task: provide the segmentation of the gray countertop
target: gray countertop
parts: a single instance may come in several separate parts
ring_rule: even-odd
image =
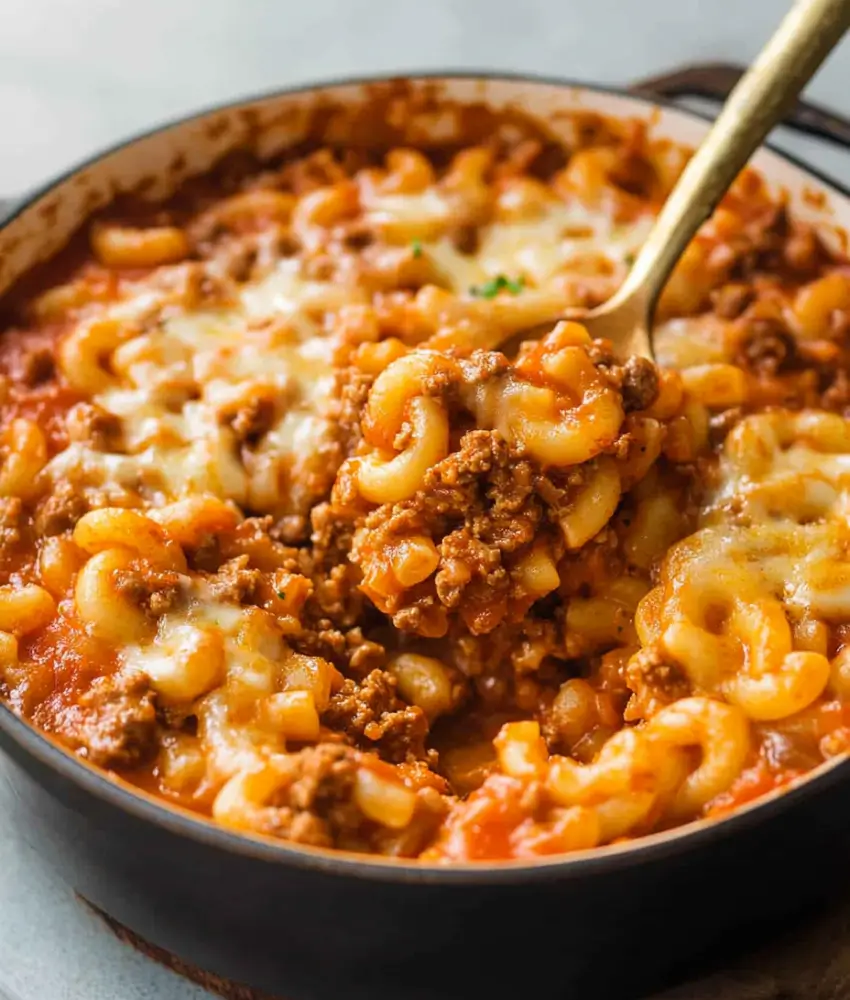
[[[526,71],[618,84],[693,61],[748,61],[787,8],[786,0],[337,0],[144,0],[0,0],[0,135],[0,196],[23,193],[96,149],[164,119],[222,100],[297,82],[362,73],[450,67]],[[10,792],[0,763],[0,999],[5,991],[11,1000],[200,1000],[209,996],[120,944],[74,897],[27,845],[26,832],[12,827],[6,806]],[[850,115],[850,43],[844,42],[811,84],[810,96]],[[795,151],[850,182],[850,156],[800,139],[783,137]]]
[[[55,874],[27,842],[26,832],[12,823],[12,791],[6,777],[7,763],[0,757],[0,1000],[211,1000],[208,993],[154,963],[116,939],[95,914],[91,912]]]

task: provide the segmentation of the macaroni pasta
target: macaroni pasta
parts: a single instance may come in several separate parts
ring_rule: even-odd
[[[0,693],[13,710],[90,763],[227,827],[301,843],[444,862],[528,858],[586,849],[727,812],[850,749],[850,339],[850,267],[746,171],[689,247],[662,296],[657,317],[658,365],[616,354],[575,322],[555,322],[567,307],[603,302],[620,284],[688,154],[653,139],[644,126],[583,116],[564,149],[513,134],[463,149],[322,149],[210,175],[162,206],[118,206],[90,223],[85,251],[74,247],[6,300],[11,320],[0,341]],[[534,342],[516,343],[521,330],[549,322],[552,332]]]

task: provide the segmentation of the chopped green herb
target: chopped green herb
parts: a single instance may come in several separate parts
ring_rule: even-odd
[[[489,299],[494,298],[501,290],[506,290],[515,295],[520,294],[525,286],[525,281],[524,276],[520,275],[515,279],[511,279],[501,274],[478,286],[471,286],[469,291],[472,296]]]
[[[423,249],[421,241],[418,239],[414,239],[411,244],[412,253],[414,258],[420,258],[423,253]]]
[[[285,591],[277,591],[277,596],[282,600],[286,598],[286,594]]]
[[[627,252],[624,257],[624,262],[626,266],[631,267],[634,263],[636,259],[636,254],[632,252]]]

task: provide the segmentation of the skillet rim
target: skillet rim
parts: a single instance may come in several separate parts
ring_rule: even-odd
[[[150,823],[169,833],[248,860],[287,865],[332,876],[364,877],[379,882],[434,885],[513,885],[535,883],[555,877],[562,882],[678,856],[774,818],[816,794],[824,794],[850,777],[850,755],[822,763],[808,775],[740,807],[721,818],[697,821],[616,845],[608,845],[532,861],[471,862],[442,865],[415,860],[384,858],[338,850],[304,846],[263,836],[231,831],[211,820],[144,792],[75,756],[0,702],[0,742],[10,741],[20,753],[6,751],[17,766],[27,769],[22,758],[30,757],[76,787],[137,820]],[[274,88],[171,117],[158,124],[96,151],[22,196],[0,200],[0,230],[65,181],[108,156],[149,138],[208,116],[271,99],[339,87],[371,85],[394,81],[465,80],[541,85],[622,97],[649,108],[660,107],[699,121],[711,121],[710,116],[678,105],[666,98],[650,98],[622,86],[590,83],[544,74],[476,69],[447,69],[354,75]],[[835,194],[850,201],[850,187],[767,141],[761,146],[822,184]],[[57,796],[33,778],[48,795]]]

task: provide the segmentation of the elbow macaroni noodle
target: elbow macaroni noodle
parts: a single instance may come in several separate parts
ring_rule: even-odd
[[[568,307],[601,303],[619,286],[688,155],[633,124],[591,119],[575,125],[572,145],[551,161],[539,138],[495,140],[443,156],[399,145],[379,157],[324,149],[249,172],[217,199],[192,193],[145,216],[97,218],[89,228],[90,250],[64,281],[14,305],[17,327],[0,341],[0,698],[89,760],[234,830],[314,844],[443,862],[531,857],[592,848],[725,812],[800,777],[800,770],[850,750],[850,386],[850,268],[745,172],[683,257],[659,303],[658,366],[619,357],[576,322],[556,322]],[[516,343],[516,333],[549,322],[554,329],[536,342]]]

